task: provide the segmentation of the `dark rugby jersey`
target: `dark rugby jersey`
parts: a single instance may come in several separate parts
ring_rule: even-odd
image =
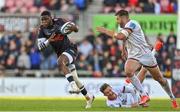
[[[75,44],[71,43],[67,36],[68,35],[63,35],[59,32],[61,31],[59,31],[54,38],[55,38],[56,41],[52,42],[50,42],[50,46],[51,45],[58,56],[62,54],[61,53],[68,49],[73,49],[77,50],[77,48]],[[53,19],[53,25],[48,27],[49,28],[43,28],[41,25],[39,31],[38,38],[44,38],[48,39],[51,35],[51,34],[57,30],[58,27],[60,29],[63,24],[67,22],[67,21],[61,18],[57,18]]]

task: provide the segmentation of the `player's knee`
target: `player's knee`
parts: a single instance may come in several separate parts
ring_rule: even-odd
[[[129,77],[131,77],[135,74],[133,72],[129,71],[125,71],[125,74]]]
[[[125,74],[129,77],[131,77],[135,74],[130,70],[125,70]]]
[[[153,78],[157,81],[162,85],[164,85],[166,83],[166,79],[165,78],[158,76],[160,77],[157,77]]]
[[[76,70],[75,64],[70,64],[69,63],[68,68],[72,73],[75,69]]]
[[[166,83],[166,79],[164,78],[160,78],[157,80],[161,85],[165,85]]]
[[[59,68],[66,66],[68,63],[66,59],[62,57],[61,56],[58,60],[58,65],[61,67]]]

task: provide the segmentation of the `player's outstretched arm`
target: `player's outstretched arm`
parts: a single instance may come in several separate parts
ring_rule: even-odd
[[[103,27],[97,27],[96,30],[101,33],[103,33],[111,37],[115,38],[119,40],[125,40],[129,35],[132,31],[129,29],[124,29],[120,31],[122,32],[118,33],[111,30],[109,30]]]
[[[97,27],[96,30],[101,33],[103,33],[111,37],[113,37],[113,35],[115,32],[111,30],[109,30],[103,27]]]

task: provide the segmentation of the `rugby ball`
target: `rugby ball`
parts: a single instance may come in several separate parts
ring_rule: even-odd
[[[69,30],[69,26],[70,27],[75,24],[72,22],[66,22],[66,23],[62,25],[61,30],[60,28],[61,34],[62,34],[66,35],[71,33],[72,31]]]

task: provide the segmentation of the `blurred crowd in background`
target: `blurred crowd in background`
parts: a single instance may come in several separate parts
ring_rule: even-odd
[[[91,0],[1,0],[0,6],[1,10],[1,12],[12,13],[35,13],[42,12],[44,10],[55,10],[61,12],[66,12],[70,10],[79,9],[77,10],[82,11],[86,9],[88,5],[93,1]]]
[[[47,9],[50,10],[55,10],[60,12],[64,12],[71,11],[69,12],[75,11],[76,8],[79,11],[85,11],[95,0],[1,0],[0,4],[0,8],[1,12],[12,13],[37,13]],[[149,13],[157,13],[155,14],[164,13],[176,13],[177,11],[177,0],[97,0],[102,2],[102,7],[100,10],[96,10],[97,12],[106,13],[110,13],[115,12],[121,9],[125,9],[129,11],[129,12],[140,13],[144,13],[142,12]]]
[[[57,58],[50,47],[43,52],[39,52],[37,48],[36,41],[36,29],[32,30],[35,32],[29,32],[29,34],[25,36],[22,32],[15,32],[11,33],[4,31],[2,27],[0,31],[1,36],[0,43],[0,68],[3,69],[30,69],[38,70],[41,69],[53,70],[57,69],[57,65],[56,60]],[[120,41],[114,40],[110,37],[104,34],[95,35],[92,29],[90,29],[86,37],[81,41],[76,44],[78,44],[79,54],[76,62],[76,66],[78,70],[83,70],[93,72],[92,77],[116,77],[123,76],[124,70],[123,65],[124,67],[124,61],[121,56],[122,44],[119,44]],[[171,77],[171,71],[173,67],[173,61],[174,55],[176,48],[176,35],[172,30],[168,35],[167,40],[164,41],[164,35],[162,34],[157,35],[157,40],[158,40],[164,43],[163,47],[159,52],[156,57],[159,65],[161,69],[167,77]]]
[[[3,25],[0,25],[0,70],[10,69],[12,70],[16,69],[25,70],[53,70],[57,69],[56,55],[50,47],[43,52],[39,52],[37,48],[36,42],[37,34],[37,28],[35,28],[30,32],[26,33],[19,31],[7,31]],[[77,69],[92,72],[92,77],[118,77],[124,75],[124,61],[121,57],[121,52],[122,46],[119,41],[113,39],[104,34],[95,35],[92,29],[89,29],[89,31],[83,40],[79,41],[78,43],[79,54],[77,58],[76,64]],[[36,13],[40,12],[45,9],[52,10],[57,10],[61,12],[65,12],[68,10],[75,8],[79,11],[84,11],[96,0],[1,0],[0,5],[1,12],[10,13]],[[121,9],[125,9],[131,12],[140,13],[144,12],[147,13],[153,13],[157,14],[162,13],[177,13],[177,0],[102,0],[102,9],[96,12],[107,13],[115,12]],[[176,35],[172,29],[167,37],[162,34],[157,34],[157,39],[165,44],[159,52],[156,57],[161,70],[163,71],[165,76],[171,77],[171,71],[173,67],[173,58],[175,54],[180,53],[176,49]]]
[[[124,9],[130,12],[139,13],[153,13],[157,14],[164,13],[176,13],[177,11],[177,0],[104,0],[103,2],[104,6],[102,11],[103,13],[107,13],[116,12],[121,9]]]

